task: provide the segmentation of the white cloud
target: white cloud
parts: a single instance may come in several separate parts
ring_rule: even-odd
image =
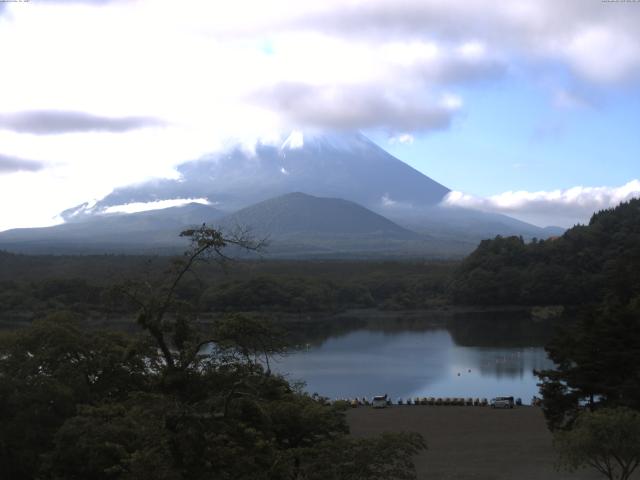
[[[383,206],[388,207],[392,207],[396,205],[397,205],[398,202],[394,201],[388,194],[386,194],[382,196],[381,201]]]
[[[512,2],[488,2],[484,0],[467,0],[463,2],[443,2],[439,0],[369,0],[365,2],[345,2],[338,0],[324,0],[324,9],[304,13],[290,22],[351,38],[385,39],[418,38],[444,39],[449,42],[461,42],[457,49],[461,54],[481,59],[488,52],[500,51],[503,56],[532,60],[557,60],[569,66],[576,75],[590,81],[607,83],[623,81],[640,76],[640,30],[636,27],[640,21],[640,10],[634,2],[586,2],[582,0],[536,0]]]
[[[389,143],[392,144],[401,143],[399,144],[412,145],[415,139],[411,134],[404,133],[396,136],[394,136],[389,139]]]
[[[536,0],[513,2],[418,0],[324,0],[320,2],[238,0],[224,3],[194,0],[184,7],[171,0],[139,0],[106,2],[40,2],[0,4],[0,45],[12,46],[3,49],[0,115],[12,129],[0,129],[0,156],[32,160],[43,166],[42,171],[13,173],[0,176],[0,204],[21,204],[22,213],[4,213],[1,227],[48,224],[58,211],[104,194],[115,187],[150,178],[172,176],[174,165],[220,148],[227,138],[273,137],[275,132],[307,127],[378,128],[398,138],[447,128],[466,105],[462,92],[470,85],[508,75],[513,66],[535,64],[539,69],[555,63],[566,66],[578,80],[604,85],[637,79],[640,74],[640,8],[635,4],[622,5],[580,0]],[[61,130],[60,121],[15,129],[15,115],[23,119],[25,112],[75,112]],[[576,99],[560,93],[555,100],[561,106],[577,105]],[[132,130],[138,119],[147,128]],[[90,120],[91,128],[77,126]],[[162,119],[167,124],[159,125],[152,119]],[[44,130],[50,135],[33,135]]]
[[[39,162],[35,161],[2,154],[0,152],[0,174],[16,172],[23,171],[37,171],[42,169],[43,165]]]
[[[398,211],[403,210],[409,210],[413,208],[412,204],[408,202],[403,202],[392,199],[389,195],[385,193],[381,198],[381,206],[386,209]]]
[[[462,107],[463,103],[462,99],[459,96],[451,94],[444,94],[441,99],[441,105],[446,109],[453,111],[457,111]]]
[[[179,199],[163,200],[148,202],[137,202],[107,207],[102,213],[106,214],[119,213],[135,213],[182,206],[192,203],[197,203],[205,205],[209,205],[210,203],[206,198],[187,198],[185,199]]]
[[[557,108],[566,109],[577,109],[586,108],[591,106],[590,102],[577,92],[572,91],[562,88],[555,89],[553,96],[553,103]]]
[[[640,39],[636,32],[627,32],[623,29],[619,29],[604,25],[595,25],[575,32],[563,49],[563,53],[570,65],[580,74],[592,80],[605,83],[625,79],[638,73],[640,69]]]
[[[461,107],[461,102],[458,97],[447,95],[438,100],[431,99],[429,95],[412,89],[405,91],[399,88],[386,94],[380,86],[372,85],[314,85],[284,82],[258,92],[253,98],[264,106],[274,109],[289,120],[295,123],[323,129],[356,130],[366,128],[379,128],[394,132],[401,130],[406,131],[433,131],[447,128]]]
[[[507,214],[542,226],[549,225],[556,225],[568,227],[578,223],[586,223],[595,211],[614,207],[620,203],[640,196],[640,180],[636,179],[618,187],[588,187],[578,186],[563,190],[529,192],[525,191],[508,191],[500,194],[487,197],[479,197],[455,191],[449,193],[442,202],[443,206],[470,208],[490,212]]]
[[[10,113],[6,114],[0,114],[0,128],[17,132],[41,135],[54,134],[101,131],[110,132],[125,132],[131,130],[162,125],[159,119],[140,117],[134,117],[112,118],[93,115],[84,112],[53,110],[36,110]]]
[[[304,136],[303,132],[298,130],[294,130],[281,145],[282,149],[288,148],[289,149],[298,149],[304,147]]]

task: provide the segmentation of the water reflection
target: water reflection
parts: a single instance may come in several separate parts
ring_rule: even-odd
[[[471,326],[459,318],[438,327],[430,320],[391,323],[383,321],[384,329],[374,323],[328,338],[278,360],[274,367],[292,380],[305,380],[308,392],[316,392],[333,398],[369,396],[388,392],[394,399],[419,396],[448,397],[492,397],[500,395],[513,395],[527,401],[538,392],[533,370],[551,366],[541,345],[544,329],[548,337],[549,326],[532,325],[525,329],[526,320],[511,319],[506,326],[499,320],[488,326],[477,323]]]

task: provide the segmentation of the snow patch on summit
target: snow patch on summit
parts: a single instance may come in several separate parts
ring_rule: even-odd
[[[348,132],[303,131],[297,130],[293,130],[280,147],[280,151],[289,150],[300,150],[315,151],[354,152],[372,149],[370,148],[380,149],[377,145],[360,133]]]
[[[281,144],[281,150],[286,149],[292,150],[302,148],[304,145],[304,135],[302,131],[293,130],[290,134],[285,141]]]

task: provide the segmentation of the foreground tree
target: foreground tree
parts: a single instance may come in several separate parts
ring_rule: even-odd
[[[622,406],[640,410],[640,297],[624,304],[612,299],[598,308],[582,312],[574,323],[558,333],[555,338],[545,349],[556,365],[553,369],[537,372],[541,381],[540,386],[544,401],[543,408],[549,427],[553,430],[571,427],[583,406],[593,409],[604,407]]]
[[[594,412],[586,411],[579,415],[572,429],[568,431],[558,431],[554,436],[554,442],[560,457],[560,466],[572,471],[585,467],[592,467],[610,480],[625,480],[629,479],[640,463],[640,413],[629,409],[620,407],[613,409],[602,409]]]
[[[140,335],[85,331],[73,314],[58,315],[0,337],[0,471],[13,480],[41,479],[45,480],[116,479],[128,480],[283,479],[350,479],[381,478],[402,480],[416,478],[411,456],[426,447],[420,435],[400,434],[365,440],[350,438],[342,406],[321,404],[269,370],[269,356],[282,351],[282,337],[260,318],[236,314],[209,325],[197,323],[197,310],[178,296],[181,281],[194,271],[195,264],[209,257],[223,258],[223,249],[230,245],[253,249],[260,247],[243,236],[225,238],[220,232],[204,226],[182,233],[193,240],[191,249],[173,265],[165,283],[154,285],[144,282],[130,283],[117,289],[121,295],[139,307],[138,322],[144,333]]]

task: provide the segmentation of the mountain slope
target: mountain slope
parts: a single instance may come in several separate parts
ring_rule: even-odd
[[[206,222],[211,224],[222,216],[221,212],[210,206],[194,203],[183,206],[128,214],[98,215],[50,227],[13,229],[0,233],[0,248],[17,252],[32,253],[72,253],[79,252],[86,253],[123,252],[162,252],[186,245],[185,240],[179,237],[179,233],[185,228]]]
[[[460,257],[473,249],[473,243],[450,240],[442,242],[400,227],[386,218],[350,201],[332,198],[320,198],[300,193],[292,193],[255,204],[223,218],[218,210],[201,204],[195,204],[132,214],[77,216],[78,220],[51,227],[30,229],[18,229],[0,233],[0,249],[23,253],[154,253],[161,254],[178,253],[187,246],[187,240],[178,236],[187,227],[207,223],[217,226],[228,233],[239,227],[249,227],[256,238],[269,238],[269,246],[261,255],[273,258],[327,258],[356,257],[365,258],[385,256]],[[240,251],[232,251],[234,255],[245,255]]]
[[[343,198],[375,210],[390,202],[415,205],[435,205],[448,193],[448,189],[394,157],[359,133],[312,135],[293,134],[280,146],[257,143],[254,154],[238,145],[223,153],[207,156],[201,159],[184,163],[178,167],[180,179],[155,180],[142,184],[118,189],[96,204],[96,211],[115,205],[180,198],[204,197],[224,210],[230,212],[266,199],[297,191],[321,197]]]
[[[492,238],[497,235],[508,236],[522,236],[526,239],[537,238],[542,239],[563,234],[565,229],[558,227],[548,227],[542,228],[505,215],[455,207],[435,206],[412,211],[406,210],[401,212],[389,211],[386,216],[396,223],[411,230],[421,233],[425,233],[440,238],[453,238],[477,243],[485,238]]]
[[[251,225],[258,233],[274,238],[279,254],[286,255],[285,246],[295,255],[314,251],[327,253],[364,251],[408,255],[462,255],[470,252],[481,239],[493,237],[497,234],[544,238],[550,236],[551,232],[506,216],[439,206],[448,189],[389,154],[359,133],[313,134],[292,133],[281,145],[256,144],[253,153],[238,145],[225,152],[184,163],[178,167],[180,175],[178,179],[159,179],[117,189],[96,203],[85,203],[61,212],[66,224],[44,229],[23,229],[0,233],[0,247],[22,252],[56,253],[122,251],[159,253],[185,246],[185,241],[175,236],[185,227],[218,220],[225,214],[224,228]],[[150,203],[149,207],[157,206],[159,201],[207,198],[216,208],[195,204],[133,214],[109,214],[116,207],[134,203]]]

